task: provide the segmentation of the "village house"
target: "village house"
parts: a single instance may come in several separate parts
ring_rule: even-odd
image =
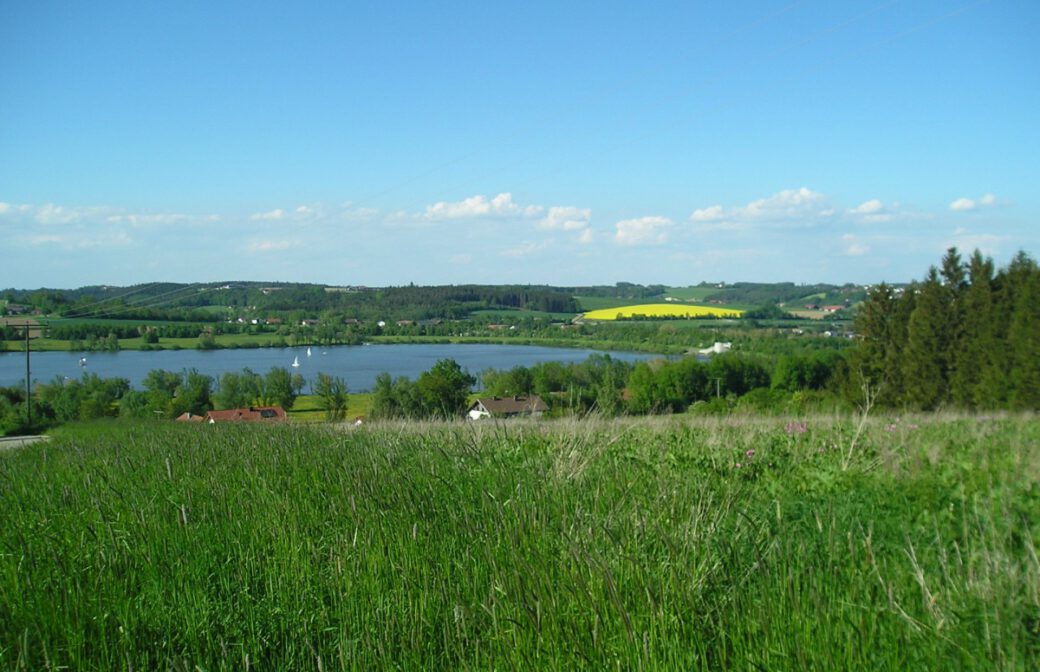
[[[524,396],[519,394],[511,397],[480,397],[472,404],[467,413],[467,418],[471,420],[477,420],[490,417],[497,418],[509,418],[521,416],[534,417],[539,417],[548,410],[547,404],[537,395]]]
[[[274,406],[270,407],[254,407],[208,411],[204,417],[197,414],[185,413],[177,417],[176,421],[187,422],[205,422],[211,424],[231,422],[277,422],[286,420],[286,412],[282,407]]]
[[[699,353],[705,355],[721,354],[729,351],[732,346],[731,342],[715,342],[713,345],[707,348],[698,350]]]

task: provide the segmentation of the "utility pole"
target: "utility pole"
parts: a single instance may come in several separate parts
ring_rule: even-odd
[[[31,409],[31,388],[30,343],[30,323],[27,321],[24,326],[25,330],[26,371],[26,378],[25,382],[26,390],[26,409],[27,425],[32,426]]]

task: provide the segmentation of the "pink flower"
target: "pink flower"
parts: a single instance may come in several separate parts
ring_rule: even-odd
[[[792,421],[787,424],[785,428],[788,434],[804,434],[807,430],[807,424],[803,422],[794,422]]]
[[[735,468],[739,469],[740,468],[743,466],[739,462],[735,464]]]
[[[747,458],[753,457],[755,453],[755,449],[748,449],[745,454]]]

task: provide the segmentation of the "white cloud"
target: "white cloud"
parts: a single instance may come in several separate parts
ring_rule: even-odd
[[[97,234],[86,232],[77,232],[75,233],[51,234],[39,234],[20,237],[21,241],[31,246],[46,246],[51,245],[60,247],[67,250],[79,250],[106,247],[123,247],[133,242],[129,235],[124,232],[106,233]]]
[[[883,223],[892,221],[899,217],[905,217],[909,215],[900,212],[899,204],[894,204],[887,206],[878,199],[872,199],[862,203],[858,206],[847,211],[848,215],[857,220],[864,223]]]
[[[254,221],[275,221],[284,219],[286,215],[285,211],[280,208],[277,208],[271,211],[255,213],[249,218]]]
[[[548,240],[537,243],[526,242],[518,246],[511,248],[502,251],[501,255],[517,258],[537,253],[547,248],[552,241]]]
[[[768,197],[753,201],[745,205],[728,208],[716,204],[705,208],[695,210],[688,219],[698,224],[699,231],[741,230],[753,228],[762,224],[772,225],[809,224],[834,215],[836,211],[829,206],[827,196],[803,187],[798,189],[783,190]]]
[[[884,207],[882,202],[877,199],[872,199],[862,203],[849,211],[851,214],[868,215],[880,212]]]
[[[569,206],[554,206],[549,208],[547,215],[539,222],[538,227],[542,229],[553,230],[579,230],[587,227],[591,218],[591,209],[585,209]]]
[[[250,220],[255,221],[261,221],[280,222],[284,221],[301,222],[313,222],[319,220],[324,219],[326,214],[323,207],[320,205],[300,205],[289,210],[278,208],[268,211],[255,213],[250,216]],[[345,208],[343,215],[346,216],[349,214]]]
[[[738,214],[751,218],[772,220],[779,219],[792,219],[820,213],[827,200],[824,195],[804,187],[799,189],[785,190],[766,198],[755,201],[738,210]]]
[[[640,218],[623,220],[616,223],[616,230],[615,239],[617,243],[625,245],[663,244],[667,239],[667,232],[664,230],[673,225],[672,219],[659,216],[647,216]]]
[[[588,244],[594,241],[594,236],[593,232],[591,228],[585,228],[582,232],[577,241],[582,244]]]
[[[959,198],[948,205],[950,209],[957,212],[968,212],[983,208],[993,207],[999,204],[994,194],[990,193],[986,193],[978,199],[974,199],[965,197]]]
[[[848,256],[862,256],[868,253],[871,248],[860,240],[855,236],[851,234],[846,234],[842,237],[845,247],[845,254]]]
[[[40,205],[0,203],[0,216],[7,220],[16,222],[24,226],[24,231],[31,233],[34,227],[43,227],[49,229],[59,228],[63,231],[78,232],[82,235],[93,234],[85,229],[96,229],[101,225],[109,230],[127,226],[137,228],[168,225],[208,224],[221,220],[218,215],[192,215],[180,213],[161,212],[157,213],[135,212],[112,206],[68,206],[49,203]]]
[[[245,250],[250,253],[263,253],[283,251],[298,247],[301,245],[300,241],[287,239],[275,240],[268,240],[256,240],[252,241],[246,246]]]
[[[67,207],[48,203],[34,208],[33,217],[39,223],[45,225],[63,225],[77,222],[86,217],[104,215],[111,211],[111,208],[95,207]]]
[[[714,205],[706,208],[695,210],[690,217],[691,221],[702,222],[708,222],[722,220],[725,216],[725,211],[721,205]]]
[[[112,215],[106,218],[107,222],[115,224],[124,223],[134,226],[168,225],[189,223],[193,218],[185,214],[173,213],[166,213],[164,214],[128,214]],[[214,215],[210,215],[207,221],[215,221],[219,218]]]
[[[950,247],[956,247],[960,250],[965,251],[978,249],[983,254],[987,256],[997,256],[1000,252],[1001,244],[1007,241],[1008,237],[991,234],[974,234],[959,227],[954,233],[953,238],[945,243],[942,247],[946,250]]]
[[[426,207],[425,216],[430,219],[440,220],[461,219],[480,217],[531,217],[539,215],[544,209],[540,206],[535,205],[523,207],[513,202],[511,193],[503,192],[490,199],[482,195],[473,196],[457,202],[448,202],[442,201]]]

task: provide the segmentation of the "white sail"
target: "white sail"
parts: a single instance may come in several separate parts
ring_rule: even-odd
[[[298,356],[293,358],[295,359],[294,360],[291,366],[294,368],[299,368],[300,366],[299,359],[298,361]]]
[[[312,352],[310,347],[308,347],[306,351],[306,356],[309,357],[312,355]]]

